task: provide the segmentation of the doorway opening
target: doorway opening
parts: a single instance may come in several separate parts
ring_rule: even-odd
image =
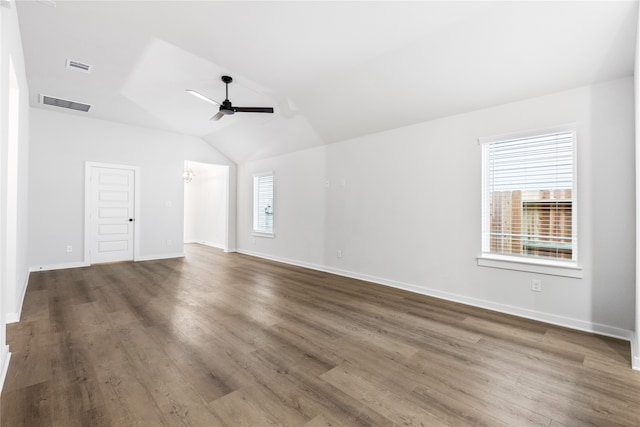
[[[229,166],[186,161],[185,166],[184,211],[184,243],[197,243],[229,251],[228,217],[229,207]]]

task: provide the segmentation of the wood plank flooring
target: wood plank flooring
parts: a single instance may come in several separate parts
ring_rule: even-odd
[[[1,400],[1,427],[74,426],[488,426],[640,426],[640,372],[631,371],[628,342],[578,332],[346,278],[221,251],[198,245],[188,245],[183,259],[92,266],[88,268],[32,273],[20,322],[7,327],[12,357]]]

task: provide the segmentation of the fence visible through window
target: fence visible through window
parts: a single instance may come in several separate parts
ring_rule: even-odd
[[[525,255],[568,259],[572,259],[572,202],[570,189],[558,190],[520,191],[495,191],[491,193],[490,248],[491,252],[512,255]]]

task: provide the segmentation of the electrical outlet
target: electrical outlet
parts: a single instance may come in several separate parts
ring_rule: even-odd
[[[166,241],[167,246],[170,246],[172,244],[172,240],[168,239]]]
[[[71,253],[73,250],[72,245],[67,245],[66,247],[66,251],[67,253]]]
[[[531,282],[531,290],[537,292],[541,292],[542,290],[542,284],[541,280],[537,279],[532,279]]]

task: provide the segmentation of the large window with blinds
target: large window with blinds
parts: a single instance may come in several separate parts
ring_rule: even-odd
[[[502,137],[481,139],[483,154],[483,255],[494,255],[525,260],[546,260],[575,265],[577,260],[575,152],[576,132],[571,128],[563,128]]]
[[[253,182],[254,201],[253,224],[253,230],[254,234],[273,236],[273,221],[274,181],[272,171],[254,175]]]

